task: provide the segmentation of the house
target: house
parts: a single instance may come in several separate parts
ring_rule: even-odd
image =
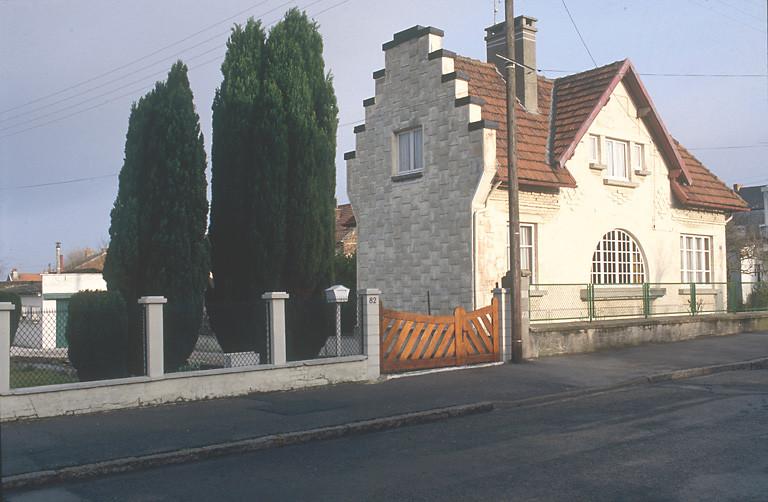
[[[746,187],[735,185],[734,188],[750,207],[751,212],[735,214],[727,227],[727,235],[729,250],[730,271],[731,279],[742,284],[742,296],[744,300],[748,298],[754,284],[761,281],[768,281],[768,185]]]
[[[336,253],[348,256],[355,254],[357,249],[357,238],[356,221],[352,209],[351,204],[343,204],[337,206],[335,214],[335,231]]]
[[[639,296],[642,283],[669,283],[653,290],[684,306],[688,299],[686,289],[671,283],[698,283],[701,300],[723,306],[726,293],[713,285],[726,280],[725,224],[731,213],[746,210],[748,205],[670,135],[630,60],[551,80],[517,65],[516,137],[520,195],[521,262],[535,284],[593,284],[606,299],[616,290]],[[416,26],[398,33],[383,46],[385,67],[373,73],[376,95],[364,101],[365,123],[355,128],[356,149],[346,154],[349,195],[357,224],[359,288],[381,288],[385,305],[391,308],[424,312],[429,294],[433,312],[448,313],[457,305],[471,310],[489,304],[492,289],[508,269],[507,155],[505,82],[502,76],[506,48],[504,22],[486,29],[488,63],[464,57],[443,48],[443,32],[433,27]],[[522,16],[515,19],[515,61],[536,69],[536,19]]]

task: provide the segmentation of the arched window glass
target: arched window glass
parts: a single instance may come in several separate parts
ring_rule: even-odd
[[[593,255],[591,280],[593,284],[640,284],[645,282],[645,265],[640,247],[629,234],[621,230],[616,229],[604,234]]]

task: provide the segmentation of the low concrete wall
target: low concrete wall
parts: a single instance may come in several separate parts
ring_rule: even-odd
[[[540,324],[530,325],[530,351],[526,356],[532,358],[566,354],[591,352],[603,349],[632,346],[648,343],[659,343],[680,341],[705,336],[716,336],[758,331],[768,331],[768,313],[741,313],[732,314],[662,317],[650,319],[632,319],[586,322]]]
[[[176,402],[233,396],[256,392],[279,391],[345,382],[367,380],[367,356],[351,356],[337,358],[295,362],[279,366],[264,365],[250,369],[233,368],[170,374],[155,378],[141,377],[95,382],[66,384],[26,389],[15,389],[0,397],[0,421],[35,418],[87,413]]]

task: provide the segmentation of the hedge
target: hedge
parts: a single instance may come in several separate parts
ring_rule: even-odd
[[[125,302],[119,293],[106,291],[84,291],[75,294],[70,298],[68,323],[65,334],[68,344],[68,355],[70,361],[77,371],[79,381],[85,381],[128,377],[129,336],[139,336],[129,330],[129,318]]]

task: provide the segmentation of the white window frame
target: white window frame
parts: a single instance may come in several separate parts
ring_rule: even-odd
[[[616,139],[606,138],[605,143],[605,149],[606,177],[619,180],[629,181],[629,161],[628,157],[629,151],[629,145],[627,141],[620,140]],[[624,160],[623,167],[623,172],[620,172],[616,163],[616,155],[618,146],[622,148]]]
[[[645,172],[645,149],[644,144],[640,143],[634,143],[632,147],[632,165],[636,171]]]
[[[423,130],[421,126],[397,132],[395,144],[396,148],[396,157],[397,165],[396,174],[405,174],[423,171],[424,162],[423,135]],[[401,141],[408,141],[408,160],[407,165],[403,165],[401,153]],[[418,144],[419,148],[419,153],[417,154],[415,146]]]
[[[529,270],[531,281],[534,284],[537,270],[536,264],[537,250],[536,225],[531,223],[524,223],[520,222],[520,254],[521,270]],[[510,266],[509,260],[510,254],[509,224],[507,222],[506,243],[506,265],[508,271]],[[523,244],[523,232],[527,233],[530,239],[529,244]],[[524,254],[527,258],[529,266],[528,269],[524,267]]]
[[[600,137],[596,135],[589,135],[588,138],[589,154],[589,158],[590,162],[596,164],[600,164],[600,150],[601,152],[600,143]]]
[[[615,229],[604,234],[598,243],[592,258],[591,283],[597,285],[635,285],[644,283],[646,276],[645,260],[639,243],[628,233],[619,229]]]
[[[712,282],[713,260],[712,246],[713,244],[712,236],[688,234],[680,234],[680,241],[681,271],[681,282],[688,283],[693,283],[708,284]]]

